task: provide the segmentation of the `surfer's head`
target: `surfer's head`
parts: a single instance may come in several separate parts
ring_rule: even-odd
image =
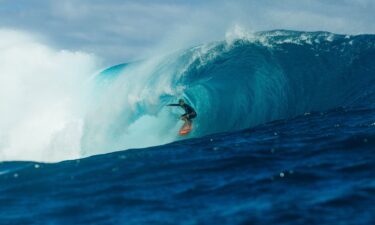
[[[178,99],[180,100],[178,101],[179,105],[184,105],[185,103],[186,102],[182,99]]]

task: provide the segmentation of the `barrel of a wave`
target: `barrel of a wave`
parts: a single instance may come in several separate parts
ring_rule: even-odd
[[[188,135],[192,129],[192,123],[187,122],[185,123],[184,124],[179,131],[179,135],[182,136]]]

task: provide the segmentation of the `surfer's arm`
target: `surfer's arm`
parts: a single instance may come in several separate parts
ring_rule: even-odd
[[[181,106],[178,104],[169,104],[166,106]]]

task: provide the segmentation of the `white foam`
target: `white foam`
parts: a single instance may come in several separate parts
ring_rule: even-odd
[[[125,149],[146,147],[163,144],[173,141],[177,138],[178,125],[178,116],[176,115],[174,120],[172,108],[163,107],[160,98],[162,96],[170,96],[173,100],[174,96],[181,96],[184,88],[175,84],[174,80],[180,77],[183,70],[176,74],[175,67],[170,70],[163,70],[161,74],[155,74],[158,67],[169,59],[162,58],[155,58],[130,66],[124,71],[117,78],[112,80],[107,88],[100,88],[95,90],[96,96],[92,99],[84,121],[83,138],[81,141],[82,152],[84,156]]]
[[[35,36],[27,33],[13,30],[0,29],[0,132],[0,161],[15,160],[57,161],[80,157],[80,146],[79,141],[82,131],[83,100],[85,96],[85,83],[98,67],[98,61],[95,56],[86,53],[55,49],[42,42]]]

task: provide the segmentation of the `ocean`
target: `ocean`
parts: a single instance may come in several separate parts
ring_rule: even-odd
[[[0,162],[0,224],[336,224],[375,224],[375,53],[375,35],[339,35],[326,32],[305,32],[276,30],[257,33],[250,37],[208,43],[145,60],[117,65],[104,70],[95,76],[88,100],[88,112],[84,117],[79,151],[81,157],[71,160],[62,159],[56,163],[43,160],[20,161],[14,160]],[[164,107],[180,98],[184,98],[198,113],[192,133],[185,137],[178,137],[177,132],[182,123],[177,119],[182,112],[177,108]]]

